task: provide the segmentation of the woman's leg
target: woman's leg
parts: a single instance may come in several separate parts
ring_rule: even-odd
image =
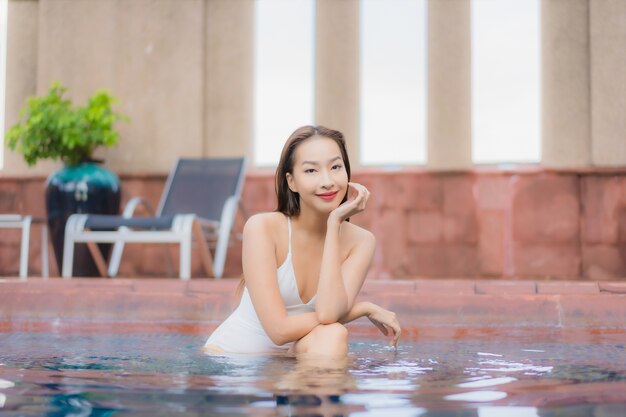
[[[339,323],[324,325],[319,325],[306,335],[294,343],[292,350],[295,354],[302,353],[309,353],[317,355],[334,356],[346,356],[348,349],[348,332],[345,326]]]

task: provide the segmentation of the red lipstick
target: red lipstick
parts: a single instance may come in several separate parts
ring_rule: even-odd
[[[337,191],[333,192],[331,192],[320,194],[318,194],[316,195],[325,201],[332,201],[338,193]]]

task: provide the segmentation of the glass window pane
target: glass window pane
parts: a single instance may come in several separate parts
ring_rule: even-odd
[[[254,133],[254,161],[257,166],[272,166],[277,164],[282,147],[287,138],[297,127],[314,122],[314,34],[315,0],[257,0],[256,6],[255,49],[255,110]]]
[[[407,164],[424,163],[426,159],[426,113],[425,109],[426,95],[426,0],[361,0],[361,159],[363,164]]]
[[[540,162],[540,10],[539,0],[472,0],[472,115],[473,159],[474,163],[531,162]]]

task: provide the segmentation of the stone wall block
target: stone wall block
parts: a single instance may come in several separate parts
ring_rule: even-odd
[[[581,267],[582,257],[579,245],[575,243],[560,244],[538,243],[521,243],[515,242],[513,248],[513,277],[536,278],[572,278],[579,277],[581,273]]]
[[[443,241],[443,229],[444,221],[442,213],[435,211],[410,211],[408,215],[408,234],[410,243],[435,243]]]
[[[511,185],[510,176],[490,175],[486,175],[484,176],[476,176],[474,186],[474,190],[476,205],[478,210],[505,210],[509,209],[510,203],[510,193]]]
[[[255,213],[262,212],[271,211],[275,209],[277,205],[276,195],[273,177],[269,178],[250,178],[246,180],[242,193],[242,198],[245,203],[245,206],[251,215]]]
[[[477,246],[464,244],[455,244],[451,245],[447,245],[443,251],[445,255],[445,263],[444,276],[447,278],[472,277],[478,276],[480,271],[480,267],[479,252]]]
[[[440,211],[443,210],[444,198],[443,182],[439,176],[427,173],[420,173],[418,174],[406,174],[409,178],[409,184],[407,200],[407,205],[410,209],[424,211],[436,210]]]
[[[626,244],[614,245],[598,244],[582,246],[583,268],[582,274],[589,279],[596,280],[602,280],[620,278],[626,277]]]
[[[42,218],[46,218],[46,211],[45,192],[46,186],[45,181],[26,181],[21,184],[23,199],[20,210],[18,213],[24,215],[30,215]]]
[[[20,243],[20,233],[19,229],[0,229],[0,264],[2,267],[0,274],[0,276],[18,276],[19,272]]]
[[[387,274],[394,275],[403,275],[411,271],[405,267],[405,257],[407,253],[407,224],[405,212],[399,209],[384,209],[380,214],[380,228],[386,232],[377,236],[377,251],[381,253],[383,258],[383,267]]]
[[[514,242],[537,243],[565,243],[579,240],[580,207],[577,176],[571,175],[557,175],[545,174],[536,176],[523,176],[518,178],[513,188],[513,204],[512,208],[513,224],[513,238]]]
[[[3,181],[2,186],[0,189],[0,213],[9,213],[20,214],[20,208],[19,206],[23,204],[21,199],[23,196],[19,188],[19,183],[10,181]]]
[[[448,258],[447,258],[444,244],[431,244],[427,245],[411,245],[407,248],[404,262],[407,270],[411,276],[418,277],[443,277],[446,275]]]
[[[623,212],[626,207],[626,179],[618,176],[589,176],[581,179],[581,204],[583,208],[583,216],[581,221],[582,237],[583,242],[590,244],[605,243],[603,244],[616,243],[622,238],[620,226],[622,222]]]
[[[503,276],[505,272],[505,260],[507,247],[509,244],[506,239],[506,213],[498,210],[485,210],[480,212],[479,228],[478,255],[480,262],[480,269],[483,276]]]
[[[453,175],[449,176],[445,176],[443,181],[444,199],[444,221],[443,225],[444,237],[445,242],[464,243],[476,243],[478,240],[478,228],[476,214],[476,203],[473,193],[474,181],[471,176],[461,175]]]

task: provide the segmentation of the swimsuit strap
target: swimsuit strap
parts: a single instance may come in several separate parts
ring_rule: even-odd
[[[292,233],[291,224],[291,219],[292,218],[288,217],[288,254],[291,254],[291,237]]]

